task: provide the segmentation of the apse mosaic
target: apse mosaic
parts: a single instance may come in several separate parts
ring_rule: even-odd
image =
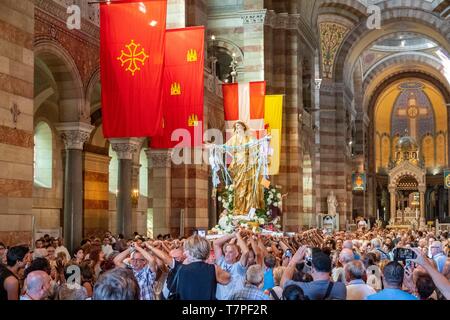
[[[393,85],[385,92],[389,92],[378,104],[379,111],[376,119],[375,156],[377,172],[384,172],[396,163],[397,151],[401,137],[409,136],[412,144],[418,147],[418,160],[419,166],[424,166],[429,172],[434,174],[446,166],[448,162],[447,133],[447,124],[441,120],[447,118],[446,110],[442,106],[443,102],[440,97],[433,96],[433,89],[421,81],[411,79]]]
[[[423,84],[416,82],[406,82],[399,85],[401,92],[396,101],[392,110],[391,133],[393,137],[397,135],[401,136],[407,133],[417,141],[421,141],[424,136],[429,135],[434,135],[435,123],[435,118],[432,105],[429,99],[423,90]]]

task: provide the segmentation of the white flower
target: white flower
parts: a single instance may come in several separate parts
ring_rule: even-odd
[[[281,199],[281,194],[279,192],[277,195],[278,200],[279,199]]]
[[[229,223],[228,222],[228,218],[229,217],[225,216],[221,218],[220,217],[218,224],[222,229],[226,229],[226,227],[227,227]]]
[[[269,206],[270,205],[272,204],[272,200],[270,199],[269,198],[267,202]]]
[[[273,205],[276,207],[278,207],[278,203],[276,201]]]
[[[259,218],[258,221],[259,224],[262,225],[266,222],[265,221],[263,218]]]
[[[222,197],[219,196],[218,199],[218,201],[222,201]]]
[[[273,198],[273,194],[270,194],[269,197],[269,199],[272,199]]]

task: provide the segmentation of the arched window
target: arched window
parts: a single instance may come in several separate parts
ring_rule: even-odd
[[[109,165],[109,192],[112,193],[117,194],[118,190],[118,160],[116,152],[112,150],[112,148],[110,145],[109,150],[109,155],[111,158]]]
[[[148,161],[146,153],[144,149],[142,149],[140,153],[140,157],[139,164],[140,162],[139,179],[139,191],[140,195],[147,197],[148,195]]]
[[[53,160],[52,153],[53,155],[52,138],[52,132],[48,124],[44,122],[39,122],[35,129],[34,142],[34,184],[39,187],[46,188],[52,188],[52,178]]]

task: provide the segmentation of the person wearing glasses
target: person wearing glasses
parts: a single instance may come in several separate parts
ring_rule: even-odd
[[[436,264],[437,268],[440,273],[443,273],[447,258],[444,254],[442,244],[440,241],[433,241],[430,247],[430,253],[432,258]]]
[[[156,298],[153,289],[153,285],[155,281],[157,268],[155,258],[140,246],[133,242],[129,248],[117,255],[114,259],[114,264],[118,267],[126,267],[131,269],[138,282],[140,290],[140,300],[155,300]],[[124,260],[130,256],[129,265],[124,264]]]

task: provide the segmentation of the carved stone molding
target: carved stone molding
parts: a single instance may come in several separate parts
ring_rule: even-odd
[[[83,150],[84,143],[88,141],[90,137],[91,132],[95,127],[86,123],[78,122],[69,122],[67,123],[60,123],[56,125],[56,129],[60,132],[61,137],[65,145],[65,149],[70,149]]]
[[[82,18],[81,28],[81,32],[86,34],[95,39],[99,39],[99,6],[94,4],[89,6],[88,1],[70,1],[58,2],[51,0],[35,0],[36,7],[40,9],[44,12],[54,17],[59,19],[65,23],[69,16],[67,13],[67,6],[74,4],[80,6]]]
[[[147,149],[146,151],[149,158],[151,162],[151,166],[154,168],[167,168],[171,167],[172,160],[171,155],[172,155],[171,150],[167,149],[168,150],[157,150]]]
[[[265,17],[264,24],[273,28],[274,29],[282,29],[297,30],[299,34],[303,39],[305,44],[313,51],[318,44],[312,31],[308,24],[300,14],[296,14],[278,13],[272,10],[267,10]]]
[[[265,22],[266,10],[259,10],[257,11],[249,12],[245,12],[241,13],[241,18],[243,22],[244,25],[253,24],[262,24]]]
[[[118,159],[122,159],[131,160],[133,156],[134,153],[136,153],[140,146],[142,142],[142,138],[112,138],[108,140],[110,141],[112,150],[116,152]]]

